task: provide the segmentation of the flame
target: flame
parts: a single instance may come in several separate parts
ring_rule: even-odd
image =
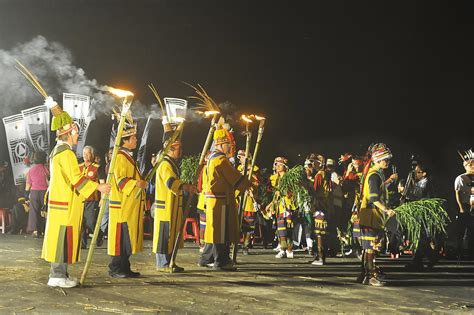
[[[256,115],[252,115],[255,119],[259,121],[267,119],[265,117]]]
[[[119,97],[135,96],[134,95],[132,92],[124,90],[122,90],[110,87],[107,87],[107,91]]]
[[[246,115],[242,115],[241,118],[241,119],[247,123],[252,123],[253,121],[248,117]]]
[[[206,117],[208,117],[212,115],[218,114],[221,112],[217,111],[212,110],[208,111],[203,112],[203,115]]]

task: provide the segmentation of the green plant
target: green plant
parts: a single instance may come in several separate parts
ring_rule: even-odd
[[[198,175],[197,173],[199,164],[199,155],[190,155],[192,156],[187,156],[183,157],[183,158],[180,165],[181,173],[180,179],[185,183],[190,184],[196,184]]]
[[[430,237],[434,237],[441,233],[446,235],[446,226],[450,220],[448,215],[443,206],[445,200],[437,198],[431,198],[405,203],[395,209],[398,227],[406,231],[411,242],[410,249],[415,250],[418,246],[421,233],[426,233]]]

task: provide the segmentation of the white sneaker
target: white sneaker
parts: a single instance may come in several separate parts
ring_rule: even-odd
[[[286,253],[286,257],[292,259],[294,258],[294,255],[292,250],[291,252],[287,250]]]
[[[279,243],[278,246],[275,248],[273,248],[273,251],[275,251],[279,252],[281,249],[281,247]]]
[[[69,278],[49,278],[47,285],[53,287],[70,288],[74,287],[78,285],[78,282]]]
[[[276,258],[280,258],[278,259],[285,258],[286,258],[286,251],[280,250],[279,253],[274,257]]]

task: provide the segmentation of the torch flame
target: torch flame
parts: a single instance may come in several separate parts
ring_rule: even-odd
[[[248,123],[252,123],[253,122],[250,118],[245,115],[242,115],[241,118],[242,120]]]
[[[211,110],[210,111],[206,111],[202,114],[206,117],[208,117],[212,115],[218,114],[221,112],[217,111]]]
[[[256,115],[252,115],[256,120],[261,121],[261,120],[265,120],[265,117]]]
[[[134,95],[132,92],[124,90],[122,90],[110,87],[107,87],[107,91],[119,97],[135,96]]]

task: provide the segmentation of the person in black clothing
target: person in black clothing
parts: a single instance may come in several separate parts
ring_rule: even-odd
[[[26,201],[24,197],[20,197],[19,199],[18,197],[17,203],[13,206],[12,213],[12,221],[11,228],[8,234],[18,234],[22,232],[25,232],[26,224],[28,219],[29,203],[30,202]]]
[[[428,267],[432,268],[437,260],[437,254],[435,240],[433,235],[429,235],[427,231],[421,231],[420,238],[417,250],[414,252],[411,263],[407,264],[405,269],[412,271],[419,271],[423,269],[423,257],[425,257],[429,260]],[[415,184],[410,192],[408,192],[409,201],[415,201],[434,197],[434,189],[431,180],[428,176],[428,169],[424,164],[418,163],[414,169],[415,175]]]

